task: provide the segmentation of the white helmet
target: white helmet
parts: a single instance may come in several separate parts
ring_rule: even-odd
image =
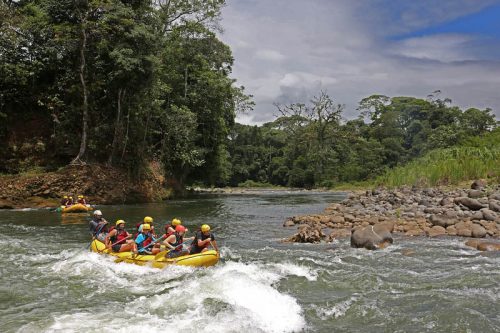
[[[101,211],[99,210],[95,210],[93,214],[95,215],[102,216],[103,215]]]

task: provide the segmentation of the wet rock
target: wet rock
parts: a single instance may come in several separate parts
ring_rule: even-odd
[[[469,240],[464,244],[466,245],[481,251],[500,251],[500,243],[488,241],[470,240]]]
[[[500,201],[500,192],[495,192],[497,193],[493,193],[489,195],[489,199]]]
[[[453,225],[446,227],[446,233],[451,236],[455,236],[457,235],[457,231],[455,226]]]
[[[409,237],[417,236],[421,236],[425,235],[425,231],[419,228],[413,228],[415,229],[411,229],[405,232],[405,236],[411,236]]]
[[[339,215],[335,216],[332,216],[330,219],[331,222],[334,223],[344,223],[345,221],[344,217],[342,216],[338,216]]]
[[[439,236],[446,235],[446,229],[440,226],[436,226],[438,225],[434,226],[428,231],[428,236],[431,237],[435,237]]]
[[[305,224],[306,225],[302,225],[299,229],[299,232],[288,239],[287,241],[291,242],[306,243],[319,243],[325,236],[321,229]]]
[[[342,238],[346,238],[350,236],[351,234],[351,230],[346,228],[342,228],[344,229],[334,229],[329,235],[327,240],[331,242],[332,241],[335,239]]]
[[[401,252],[402,255],[406,256],[410,256],[415,254],[416,252],[414,250],[408,249],[403,249]]]
[[[287,219],[283,224],[284,227],[290,227],[295,225],[295,222],[291,219]]]
[[[466,197],[457,197],[459,198],[455,198],[454,201],[456,204],[460,204],[472,210],[478,210],[482,208],[483,208],[483,206],[478,200]]]
[[[372,250],[383,248],[389,244],[393,244],[392,232],[394,228],[394,223],[380,223],[373,226],[368,226],[361,228],[353,229],[351,235],[351,247],[359,248],[363,247],[367,249]]]
[[[486,229],[480,225],[476,224],[474,224],[471,229],[471,233],[472,237],[477,238],[484,238],[486,235]]]

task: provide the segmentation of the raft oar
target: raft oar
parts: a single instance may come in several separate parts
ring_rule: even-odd
[[[147,248],[157,243],[163,239],[165,237],[163,236],[153,242],[142,248],[138,250],[138,252]],[[116,260],[115,258],[115,263],[119,263],[127,259],[128,258],[117,258]]]
[[[188,240],[180,244],[173,249],[166,250],[158,253],[159,254],[156,254],[154,259],[155,261],[160,259],[162,258],[171,251],[174,250],[179,247],[192,240]]]

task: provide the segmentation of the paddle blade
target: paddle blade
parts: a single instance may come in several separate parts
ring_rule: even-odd
[[[167,250],[160,252],[157,254],[155,256],[154,260],[158,260],[164,257],[170,250]]]

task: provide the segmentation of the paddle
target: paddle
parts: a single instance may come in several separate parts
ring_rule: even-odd
[[[163,236],[151,243],[144,247],[143,247],[137,251],[140,252],[142,250],[146,249],[157,243],[163,239],[165,235]],[[115,258],[115,263],[119,263],[127,259],[128,258],[117,258],[116,260]]]
[[[155,261],[162,258],[171,251],[176,249],[180,247],[186,243],[191,241],[193,240],[188,240],[180,244],[173,249],[166,250],[158,253],[159,254],[156,254],[154,259]]]
[[[105,225],[109,223],[105,220],[104,219],[104,223],[102,223],[102,224],[95,233],[92,234],[92,238],[91,242],[90,242],[88,247],[90,248],[92,243],[97,237],[101,232]]]
[[[130,236],[127,236],[127,238],[125,238],[112,244],[111,245],[110,247],[112,248],[113,246],[123,242],[132,237],[132,235],[128,235]],[[106,249],[107,247],[106,248],[102,250],[98,250],[99,254],[100,253]]]

